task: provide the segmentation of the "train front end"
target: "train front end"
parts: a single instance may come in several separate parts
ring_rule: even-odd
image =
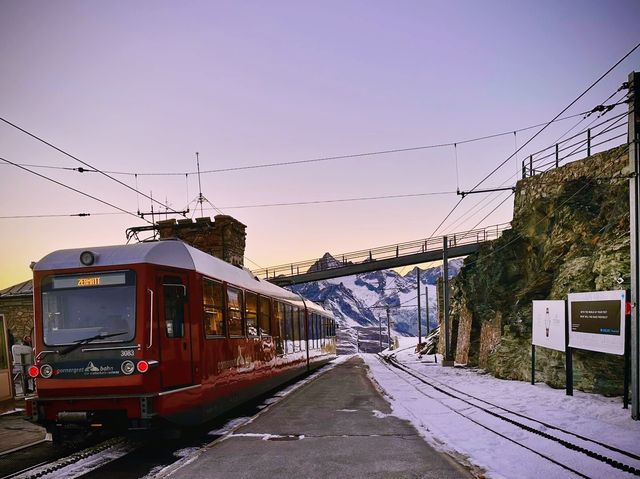
[[[153,306],[144,287],[146,271],[145,265],[99,266],[96,253],[88,251],[70,253],[66,251],[51,254],[37,264],[34,270],[35,362],[28,373],[36,382],[37,395],[27,400],[27,415],[31,420],[44,426],[54,435],[54,440],[68,432],[107,429],[119,430],[148,428],[153,417],[152,402],[153,392],[158,390],[157,362],[150,357],[145,345],[150,334],[141,318],[150,315]]]

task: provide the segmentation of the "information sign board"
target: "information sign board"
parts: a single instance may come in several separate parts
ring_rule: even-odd
[[[565,301],[561,300],[547,300],[541,301],[535,300],[533,304],[532,337],[532,345],[553,349],[564,352],[566,343],[565,336]]]
[[[620,355],[624,355],[625,331],[624,313],[625,309],[625,290],[593,292],[583,293],[572,293],[568,295],[569,307],[569,347]]]

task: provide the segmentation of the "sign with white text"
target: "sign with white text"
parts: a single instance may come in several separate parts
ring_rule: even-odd
[[[532,344],[564,352],[566,343],[565,336],[565,301],[561,300],[549,300],[539,301],[535,300],[533,304],[532,337]]]
[[[573,293],[568,295],[569,305],[569,347],[620,355],[624,355],[625,323],[625,290],[583,293]]]

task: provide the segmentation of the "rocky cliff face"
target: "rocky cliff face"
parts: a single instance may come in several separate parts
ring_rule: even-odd
[[[628,181],[624,176],[628,171],[627,146],[622,146],[521,181],[517,185],[514,208],[513,229],[478,253],[468,257],[452,287],[452,316],[456,335],[452,340],[456,361],[482,367],[498,377],[525,380],[530,380],[532,299],[566,299],[567,293],[628,288],[630,274],[629,211]],[[579,389],[607,394],[621,394],[623,381],[623,362],[621,357],[577,350],[574,355],[574,386]],[[536,378],[554,387],[565,387],[564,353],[538,348]],[[618,278],[623,278],[626,283],[618,284]]]

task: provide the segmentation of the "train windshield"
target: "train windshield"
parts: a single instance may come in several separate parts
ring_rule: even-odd
[[[44,343],[49,346],[72,344],[95,337],[90,343],[107,343],[129,341],[133,339],[135,334],[135,273],[131,271],[103,272],[85,274],[48,276],[42,280],[42,317],[44,337]]]

